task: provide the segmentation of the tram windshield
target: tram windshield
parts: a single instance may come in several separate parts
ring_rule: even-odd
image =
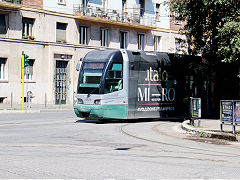
[[[105,64],[105,62],[84,62],[82,69],[80,73],[78,88],[78,93],[99,93],[99,89],[101,77],[102,77],[103,71]]]

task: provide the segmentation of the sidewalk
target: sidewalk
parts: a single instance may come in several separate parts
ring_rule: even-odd
[[[0,104],[0,114],[17,113],[39,113],[46,110],[73,110],[73,105],[67,105],[63,104],[59,105],[45,105],[37,105],[33,104],[31,108],[26,105],[25,103],[24,110],[22,110],[22,105],[13,105],[11,108],[11,105],[7,104]]]
[[[228,125],[223,125],[223,132],[220,131],[220,120],[218,119],[200,119],[200,127],[198,127],[198,120],[195,120],[195,126],[191,126],[189,120],[185,121],[181,124],[182,128],[183,129],[187,131],[196,133],[198,136],[208,138],[214,138],[227,140],[232,141],[236,141],[240,140],[240,137],[236,136],[233,135],[232,130],[232,126]],[[236,126],[236,135],[239,131],[239,129],[240,127]]]

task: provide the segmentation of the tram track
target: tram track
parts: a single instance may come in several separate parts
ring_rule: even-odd
[[[136,135],[130,133],[125,130],[127,126],[133,125],[129,123],[120,127],[120,131],[125,135],[141,140],[149,142],[163,145],[176,147],[185,149],[189,150],[193,150],[191,152],[183,151],[175,151],[171,150],[171,152],[176,153],[189,153],[197,155],[203,155],[219,157],[224,157],[235,158],[237,157],[238,159],[240,155],[239,154],[231,153],[226,154],[225,152],[217,151],[209,149],[198,148],[175,144],[173,143],[168,143],[157,140],[147,139],[149,138],[140,137]],[[153,131],[158,134],[169,137],[183,140],[182,138],[174,136],[171,136],[165,133],[160,131],[158,128],[161,124],[156,124],[150,129]],[[236,149],[237,148],[231,147],[232,148]],[[200,151],[205,151],[203,152],[198,152]],[[209,153],[204,153],[206,151]],[[186,141],[189,139],[185,139]]]

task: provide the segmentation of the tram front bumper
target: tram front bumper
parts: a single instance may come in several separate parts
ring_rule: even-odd
[[[93,118],[91,119],[103,118],[103,113],[102,108],[96,105],[88,105],[78,104],[74,106],[74,110],[76,115],[81,118]]]
[[[120,119],[126,119],[128,114],[128,106],[126,105],[92,105],[76,104],[74,107],[75,114],[79,117],[82,118],[101,119],[107,118]]]

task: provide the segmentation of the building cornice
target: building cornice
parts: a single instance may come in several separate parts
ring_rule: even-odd
[[[13,10],[11,11],[17,10],[22,8],[22,5],[20,4],[11,3],[5,2],[0,1],[0,8],[3,8],[9,10]]]
[[[34,8],[23,6],[19,4],[15,4],[4,2],[0,2],[0,7],[2,7],[10,9],[16,9],[20,10],[33,12],[46,14],[51,15],[64,17],[68,18],[72,18],[78,20],[82,20],[97,23],[101,23],[107,25],[124,27],[136,29],[146,30],[150,30],[162,32],[178,34],[182,34],[178,31],[169,29],[160,28],[149,26],[144,25],[127,23],[117,22],[110,21],[108,20],[85,16],[76,15],[65,13],[58,12],[54,11],[47,10]]]
[[[159,28],[155,28],[154,31],[164,32],[168,33],[179,34],[183,34],[178,31],[169,29]]]

